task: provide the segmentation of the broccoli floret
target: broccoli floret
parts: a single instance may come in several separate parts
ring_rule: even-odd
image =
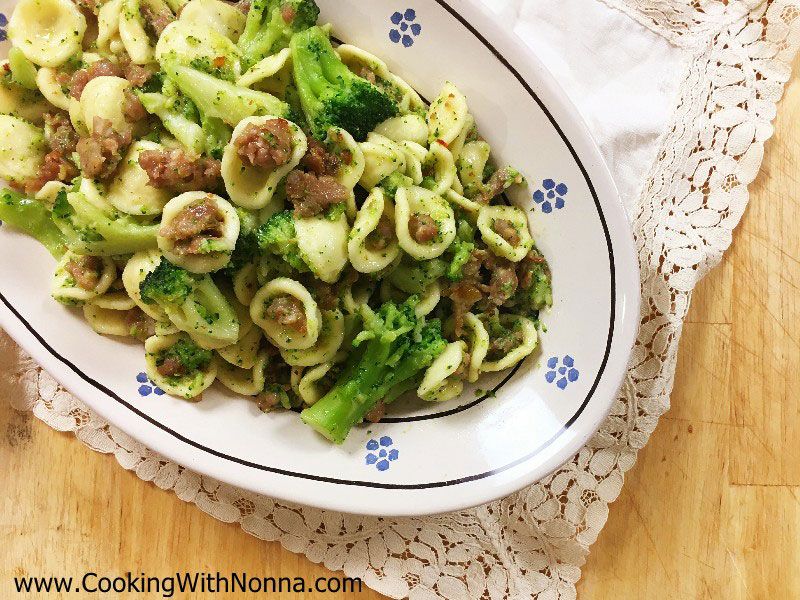
[[[59,258],[63,255],[66,245],[66,239],[59,229],[54,223],[48,210],[42,203],[28,198],[16,192],[4,188],[0,193],[0,220],[20,230],[39,241],[54,257]]]
[[[232,129],[222,119],[211,117],[202,119],[202,129],[205,139],[205,152],[214,159],[221,160],[225,149],[232,136]]]
[[[475,242],[475,228],[464,218],[459,218],[456,238],[451,246],[448,250],[448,253],[452,253],[452,257],[446,273],[447,278],[453,281],[460,281],[463,277],[463,268],[467,263],[476,247]]]
[[[256,233],[258,228],[256,216],[252,213],[241,208],[237,208],[240,220],[240,233],[229,263],[225,268],[225,273],[229,275],[233,275],[243,267],[256,261],[260,253],[259,241]]]
[[[398,267],[392,271],[388,278],[393,285],[407,294],[422,294],[429,285],[444,275],[447,270],[447,263],[441,259],[435,259],[424,261],[417,261],[406,256]]]
[[[325,139],[329,127],[336,126],[345,129],[358,141],[364,141],[369,133],[380,123],[398,114],[398,106],[390,97],[366,80],[351,72],[334,51],[328,36],[320,27],[313,27],[293,36],[291,46],[295,79],[304,113],[315,137]]]
[[[245,28],[238,41],[244,68],[248,68],[263,58],[287,47],[294,34],[314,26],[319,16],[320,10],[314,0],[254,0],[248,12]]]
[[[211,361],[213,357],[213,351],[202,349],[190,340],[182,338],[179,341],[159,355],[156,361],[157,366],[162,365],[168,358],[176,358],[183,367],[186,373],[192,373],[205,369]]]
[[[361,311],[365,329],[357,336],[354,345],[356,349],[351,353],[342,373],[333,388],[316,403],[301,413],[302,420],[334,443],[341,444],[353,426],[362,421],[365,415],[381,400],[397,398],[399,392],[409,390],[409,384],[443,352],[447,344],[442,335],[441,323],[437,320],[425,322],[415,316],[415,306],[420,301],[417,295],[400,305],[388,301],[376,313],[364,305]]]
[[[410,177],[399,171],[395,171],[395,172],[383,179],[379,185],[388,195],[394,198],[398,189],[405,187],[409,187],[413,186],[413,179]]]
[[[66,240],[67,246],[76,253],[100,256],[116,256],[134,253],[143,250],[153,249],[157,247],[156,235],[159,228],[158,224],[144,223],[130,215],[124,214],[111,207],[105,210],[92,203],[80,192],[67,193],[63,189],[58,195],[52,213],[52,219]]]
[[[147,304],[174,305],[182,304],[194,290],[197,283],[196,279],[187,271],[162,258],[156,269],[148,274],[140,285],[140,292],[142,300]]]
[[[302,258],[298,247],[296,230],[292,211],[287,210],[275,214],[257,230],[256,235],[258,247],[264,251],[282,258],[295,269],[301,272],[306,272],[310,270]]]

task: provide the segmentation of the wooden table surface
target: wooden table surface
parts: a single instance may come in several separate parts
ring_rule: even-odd
[[[795,76],[787,91],[759,179],[752,188],[751,203],[724,262],[699,286],[684,331],[671,411],[662,419],[611,510],[609,520],[593,549],[578,587],[580,597],[595,599],[786,599],[800,597],[800,223],[800,128],[800,80]],[[246,571],[251,574],[311,578],[328,575],[327,570],[281,548],[279,544],[262,542],[242,532],[237,525],[225,525],[119,467],[114,458],[89,451],[70,434],[58,434],[28,414],[16,413],[0,398],[0,598],[11,598],[11,575],[145,572],[164,575],[176,569],[194,571]],[[357,598],[383,598],[367,589]]]

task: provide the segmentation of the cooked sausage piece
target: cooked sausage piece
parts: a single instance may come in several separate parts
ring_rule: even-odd
[[[318,176],[326,175],[333,176],[338,175],[343,161],[336,155],[328,151],[326,147],[321,143],[313,138],[309,138],[308,143],[308,150],[302,161],[303,165]]]
[[[378,252],[386,249],[396,236],[394,226],[387,216],[383,214],[380,219],[375,230],[368,235],[365,241],[365,245],[368,250]]]
[[[89,291],[93,291],[97,286],[101,278],[103,264],[101,258],[94,256],[79,256],[66,263],[65,270],[73,276],[79,288]]]
[[[175,241],[174,250],[177,254],[186,255],[198,254],[202,246],[207,240],[221,238],[223,231],[224,216],[212,198],[207,197],[201,201],[195,202],[185,208],[169,223],[161,227],[159,233],[162,237]]]
[[[147,150],[140,153],[139,158],[139,165],[147,173],[149,180],[149,185],[158,189],[169,189],[179,192],[213,190],[219,185],[221,167],[220,162],[214,159],[202,157],[192,158],[178,148],[171,150]]]
[[[147,24],[153,31],[156,37],[160,37],[167,26],[175,20],[173,13],[165,6],[160,10],[156,11],[148,5],[142,3],[140,6],[140,14]]]
[[[93,131],[91,135],[78,141],[76,149],[79,156],[81,169],[85,176],[92,179],[102,179],[111,175],[116,169],[126,148],[131,142],[131,132],[129,128],[122,132],[118,132],[113,129],[111,122],[96,115],[93,122]]]
[[[165,377],[172,377],[184,375],[186,372],[185,368],[178,358],[174,357],[168,357],[161,363],[163,364],[157,366],[157,370],[159,374]]]
[[[412,238],[420,244],[424,244],[432,242],[439,234],[439,227],[435,220],[428,214],[413,214],[409,220],[409,232]]]
[[[290,160],[293,147],[292,129],[286,119],[272,119],[261,124],[249,123],[234,142],[239,157],[247,166],[271,169],[284,165]]]
[[[302,302],[291,296],[286,295],[275,298],[269,305],[266,310],[266,315],[271,319],[286,327],[294,330],[304,336],[307,332],[307,320]]]
[[[92,79],[102,76],[113,76],[122,77],[124,73],[121,67],[107,59],[102,59],[92,63],[87,67],[74,72],[69,82],[70,96],[78,100],[80,99],[84,88]]]
[[[494,231],[513,247],[516,247],[520,242],[520,236],[517,230],[511,222],[511,221],[504,219],[496,219],[493,225]]]
[[[296,169],[290,173],[286,181],[286,191],[287,197],[294,206],[294,215],[300,218],[311,217],[322,213],[329,207],[346,201],[349,197],[349,191],[331,176],[317,176],[312,173],[305,173]]]

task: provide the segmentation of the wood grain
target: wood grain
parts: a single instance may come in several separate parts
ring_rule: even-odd
[[[664,418],[634,467],[584,570],[579,587],[580,597],[625,599],[724,598],[731,600],[798,597],[800,591],[800,463],[797,452],[800,442],[800,203],[798,118],[800,114],[800,83],[795,77],[780,108],[776,137],[769,143],[762,173],[752,190],[752,201],[724,263],[698,287],[685,329],[671,411]],[[79,574],[89,570],[114,574],[134,569],[164,576],[176,568],[192,571],[246,571],[252,574],[312,578],[329,575],[329,571],[281,548],[246,535],[235,525],[225,525],[119,467],[113,458],[86,450],[72,435],[58,434],[28,414],[16,413],[0,400],[0,557],[0,598],[11,597],[11,574]],[[365,589],[357,598],[374,599],[382,596]],[[337,598],[337,594],[308,595],[303,598]]]

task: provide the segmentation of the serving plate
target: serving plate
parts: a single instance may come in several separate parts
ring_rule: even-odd
[[[142,346],[96,335],[78,312],[62,307],[48,296],[54,260],[35,242],[4,226],[0,228],[0,325],[53,376],[100,415],[153,450],[189,468],[228,483],[285,500],[345,512],[375,515],[420,515],[457,510],[500,498],[544,477],[570,459],[594,433],[607,414],[622,382],[636,333],[639,310],[639,272],[629,224],[605,165],[579,114],[544,67],[481,6],[470,0],[406,0],[402,6],[395,1],[320,0],[324,19],[333,23],[336,36],[376,54],[427,98],[435,97],[445,80],[452,79],[467,96],[471,110],[499,162],[511,162],[529,177],[529,187],[515,190],[511,200],[531,211],[532,232],[554,272],[554,307],[543,316],[544,331],[539,350],[511,372],[485,376],[458,399],[444,404],[399,401],[383,423],[356,428],[342,447],[332,446],[290,413],[261,414],[254,403],[214,386],[197,405],[166,396],[145,378]]]

